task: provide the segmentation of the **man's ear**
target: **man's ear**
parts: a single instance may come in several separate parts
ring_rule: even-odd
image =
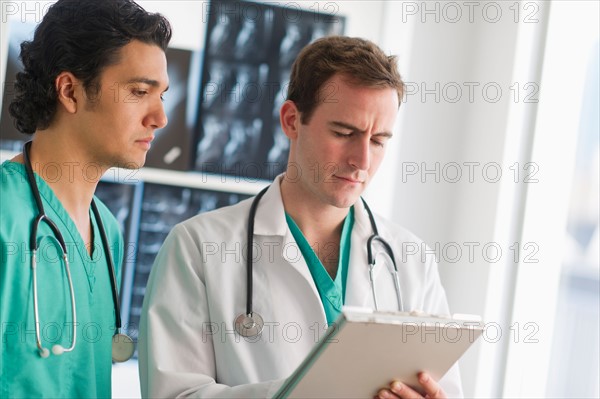
[[[78,99],[81,100],[81,94],[80,90],[82,89],[80,82],[71,72],[62,72],[55,78],[55,86],[59,101],[68,113],[74,113],[77,111]]]
[[[280,121],[282,129],[286,135],[291,141],[297,138],[298,134],[299,127],[301,123],[301,114],[294,102],[290,100],[286,100],[281,107],[280,112]]]

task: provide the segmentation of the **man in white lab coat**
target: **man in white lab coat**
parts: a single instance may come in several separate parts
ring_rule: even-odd
[[[156,260],[148,283],[140,325],[139,352],[141,386],[143,397],[272,397],[341,312],[342,305],[374,308],[375,296],[379,310],[398,310],[398,294],[384,265],[376,272],[375,295],[371,291],[367,261],[367,241],[374,229],[360,197],[380,165],[393,130],[404,87],[397,69],[396,58],[388,56],[371,41],[344,37],[329,37],[317,40],[302,50],[292,68],[288,96],[280,111],[281,127],[291,142],[287,172],[275,179],[256,206],[253,236],[248,240],[248,221],[253,199],[195,217],[176,226],[166,240]],[[375,216],[379,235],[389,243],[399,263],[400,291],[405,312],[416,309],[435,314],[449,314],[435,261],[431,257],[407,256],[403,250],[403,242],[421,246],[422,242],[406,230]],[[431,398],[462,395],[458,370],[454,366],[439,383],[424,372],[418,377],[424,391]],[[236,331],[235,319],[249,310],[263,319],[264,326],[260,334],[247,336]],[[420,397],[410,386],[395,382],[386,387],[373,387],[373,394],[381,398]],[[249,245],[253,248],[251,304],[248,300],[246,259]]]

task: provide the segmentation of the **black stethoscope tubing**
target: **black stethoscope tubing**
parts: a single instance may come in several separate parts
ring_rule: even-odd
[[[115,268],[108,240],[98,208],[94,200],[92,198],[91,206],[101,238],[103,249],[107,262],[115,315],[115,332],[113,340],[113,360],[118,361],[124,361],[114,357],[114,346],[117,345],[119,350],[130,351],[129,344],[132,343],[131,339],[125,335],[120,333],[122,325],[115,270]],[[30,238],[30,247],[33,253],[38,250],[37,241],[37,233],[40,223],[43,221],[50,227],[61,247],[65,258],[67,254],[67,248],[66,243],[62,234],[55,223],[49,218],[45,212],[38,186],[36,182],[29,155],[32,142],[30,141],[24,144],[23,152],[24,164],[26,171],[29,185],[38,209],[38,216],[33,220]],[[121,338],[121,342],[116,338]],[[124,344],[128,348],[123,348]],[[126,356],[121,353],[117,354]]]
[[[268,186],[259,192],[253,201],[249,213],[247,235],[248,249],[246,263],[247,279],[246,300],[246,315],[252,315],[253,281],[253,248],[254,224],[257,206],[260,200],[269,187]]]

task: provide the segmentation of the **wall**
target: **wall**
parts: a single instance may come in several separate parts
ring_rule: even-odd
[[[395,181],[390,216],[422,237],[438,256],[442,281],[446,289],[451,311],[480,315],[491,327],[483,338],[460,360],[465,397],[501,397],[508,325],[511,315],[512,259],[516,249],[506,235],[513,237],[514,224],[518,224],[519,188],[523,183],[523,166],[529,154],[518,151],[522,138],[532,134],[522,127],[523,120],[514,120],[515,109],[527,115],[533,112],[539,86],[535,73],[515,73],[521,69],[529,70],[539,61],[536,57],[543,40],[529,43],[528,54],[519,51],[525,41],[545,27],[545,11],[535,2],[488,2],[389,2],[386,25],[397,34],[387,34],[385,40],[390,41],[390,37],[402,38],[400,31],[410,30],[410,45],[404,47],[406,60],[402,71],[409,85],[409,94],[401,112],[400,139],[391,155],[396,158],[394,172],[389,174],[388,181]],[[521,173],[516,177],[515,164]]]

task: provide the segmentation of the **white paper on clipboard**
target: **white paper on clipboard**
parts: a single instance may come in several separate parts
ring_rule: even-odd
[[[392,380],[397,379],[415,387],[419,386],[416,373],[426,370],[438,381],[481,334],[484,324],[475,317],[457,319],[428,316],[414,316],[408,313],[383,313],[352,309],[344,309],[334,328],[330,327],[327,334],[321,339],[302,363],[286,381],[274,398],[373,398],[380,388],[387,386]]]

